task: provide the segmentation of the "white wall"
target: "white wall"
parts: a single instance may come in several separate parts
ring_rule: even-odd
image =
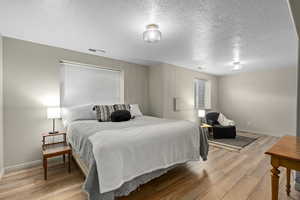
[[[141,108],[144,113],[148,113],[148,67],[125,62],[76,52],[67,50],[4,37],[4,133],[4,166],[8,167],[26,162],[38,160],[41,158],[41,133],[48,132],[51,128],[52,122],[46,119],[46,107],[55,104],[59,104],[59,61],[61,59],[113,68],[120,67],[124,69],[124,95],[125,103],[137,103],[141,105]]]
[[[287,67],[284,68],[242,73],[235,75],[223,76],[219,78],[219,108],[225,115],[234,120],[237,124],[238,129],[277,136],[285,135],[287,134],[292,135],[296,135],[296,102],[297,80],[297,67]]]
[[[149,82],[150,112],[152,115],[165,118],[179,119],[183,119],[198,122],[197,112],[194,108],[194,82],[193,82],[195,78],[209,80],[211,83],[212,89],[211,87],[212,94],[211,98],[212,102],[212,110],[218,110],[217,105],[218,105],[217,80],[216,76],[206,74],[176,66],[168,64],[160,64],[162,65],[152,66],[149,69]],[[174,98],[180,98],[188,109],[184,109],[180,111],[174,111]]]
[[[164,89],[163,91],[164,84],[163,77],[164,77],[163,73],[163,68],[160,66],[153,66],[149,67],[149,114],[153,116],[159,117],[163,117],[163,112],[164,104],[163,106],[164,94]]]
[[[4,152],[3,134],[3,39],[1,35],[0,33],[0,179],[4,171],[4,157],[3,150]]]

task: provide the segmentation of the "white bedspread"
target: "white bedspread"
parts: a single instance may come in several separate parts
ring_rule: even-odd
[[[131,180],[136,177],[156,170],[166,168],[179,163],[200,159],[199,146],[200,144],[199,127],[194,123],[186,121],[170,121],[160,124],[151,124],[143,126],[122,128],[124,129],[104,130],[100,131],[90,136],[89,139],[92,144],[94,157],[96,161],[99,181],[100,192],[103,193],[117,189],[124,183]]]

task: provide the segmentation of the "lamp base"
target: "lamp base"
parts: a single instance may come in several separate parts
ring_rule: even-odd
[[[53,128],[51,132],[48,133],[51,134],[57,134],[59,132],[55,130],[55,119],[53,117]]]
[[[51,134],[56,134],[60,132],[56,131],[52,132],[54,131],[48,133]]]

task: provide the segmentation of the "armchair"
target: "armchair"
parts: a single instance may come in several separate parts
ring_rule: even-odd
[[[234,126],[222,126],[218,121],[219,113],[217,112],[211,112],[206,114],[206,120],[209,125],[213,126],[212,130],[213,134],[213,138],[215,139],[228,138],[235,138],[236,136],[236,127]]]

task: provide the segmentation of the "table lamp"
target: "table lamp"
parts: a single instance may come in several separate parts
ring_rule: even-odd
[[[205,110],[199,109],[198,112],[198,117],[200,118],[200,122],[203,123],[205,123],[205,119],[204,121],[205,117]]]
[[[50,107],[48,108],[47,109],[47,117],[48,119],[52,119],[53,121],[53,131],[51,132],[48,133],[50,134],[54,134],[59,132],[55,130],[55,119],[57,119],[61,118],[61,111],[59,107]]]

